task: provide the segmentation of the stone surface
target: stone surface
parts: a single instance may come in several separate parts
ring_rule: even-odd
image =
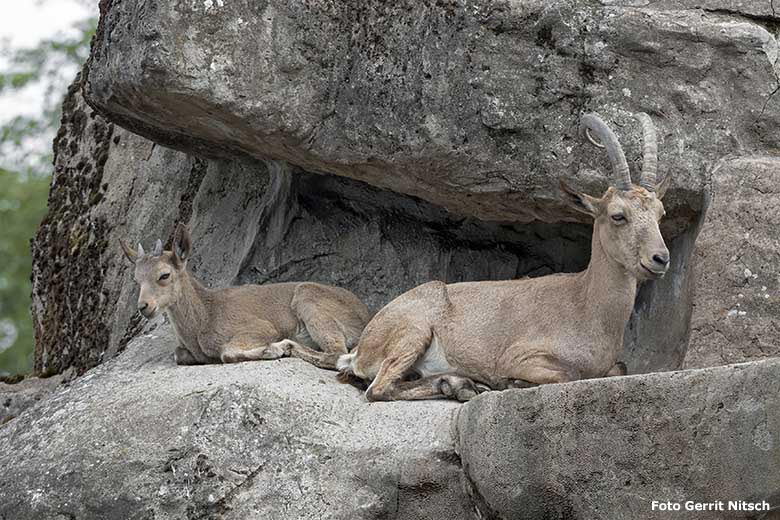
[[[17,417],[25,410],[46,397],[66,381],[67,378],[63,375],[58,374],[47,378],[30,377],[13,384],[7,384],[0,381],[0,424],[3,424]]]
[[[93,370],[0,429],[0,518],[29,519],[77,518],[83,520],[146,518],[179,520],[185,518],[259,519],[264,518],[387,518],[410,519],[468,518],[468,502],[462,491],[459,466],[450,431],[451,416],[458,404],[450,402],[396,403],[384,406],[369,405],[355,388],[337,383],[333,373],[318,370],[298,360],[261,363],[180,367],[173,363],[174,338],[167,326],[131,343],[122,356]]]
[[[702,502],[741,500],[756,502],[764,500],[776,509],[780,507],[780,438],[780,359],[717,368],[586,381],[485,394],[463,406],[458,416],[459,450],[470,487],[484,518],[538,520],[558,519],[611,520],[687,518],[698,520],[748,518],[773,518],[754,513],[652,511],[651,501]]]
[[[674,174],[675,184],[669,203],[670,220],[683,228],[701,208],[707,169],[724,154],[777,149],[779,140],[774,12],[769,2],[694,1],[678,2],[560,0],[516,2],[492,0],[427,3],[240,1],[149,2],[104,0],[100,27],[90,62],[86,91],[89,102],[112,120],[154,140],[191,152],[232,157],[243,154],[286,160],[309,171],[327,171],[423,198],[457,213],[492,220],[555,222],[579,217],[563,212],[557,196],[557,180],[563,176],[597,193],[605,187],[606,158],[576,136],[581,112],[596,110],[616,126],[633,164],[639,159],[638,126],[629,115],[642,109],[652,114],[659,128],[662,171]]]
[[[780,161],[777,157],[737,158],[724,164],[712,177],[713,199],[697,245],[696,257],[697,267],[696,299],[693,311],[691,341],[685,364],[689,367],[711,366],[779,356],[780,351],[780,233]]]
[[[464,406],[450,401],[368,403],[357,389],[337,383],[334,372],[320,370],[295,359],[227,365],[175,366],[172,357],[175,341],[167,324],[138,337],[118,356],[51,394],[0,428],[0,518],[18,520],[65,519],[299,519],[552,519],[615,520],[668,518],[649,510],[649,500],[765,500],[780,506],[780,442],[780,361],[775,360],[707,369],[614,378],[484,394]],[[728,515],[678,514],[677,518],[699,520],[734,518]]]

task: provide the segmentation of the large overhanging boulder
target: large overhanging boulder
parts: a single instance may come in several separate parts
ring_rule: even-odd
[[[639,159],[639,126],[631,117],[636,111],[650,112],[659,128],[661,173],[675,175],[675,187],[668,205],[670,221],[684,228],[701,209],[707,169],[725,153],[778,147],[778,102],[775,98],[777,45],[769,29],[775,14],[767,9],[747,9],[733,2],[629,2],[566,0],[450,2],[349,2],[223,1],[159,2],[103,1],[101,20],[88,70],[85,92],[89,102],[112,121],[163,144],[201,155],[231,157],[243,155],[284,160],[310,171],[336,173],[427,200],[459,214],[501,221],[559,220],[580,218],[562,210],[556,194],[558,178],[565,177],[596,193],[606,188],[608,169],[593,173],[593,167],[606,164],[602,152],[582,142],[576,131],[581,112],[596,110],[619,129],[632,163]]]

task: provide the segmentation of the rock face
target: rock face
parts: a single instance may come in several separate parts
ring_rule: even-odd
[[[780,444],[776,435],[780,427],[779,360],[710,369],[585,381],[521,391],[490,392],[466,404],[460,412],[458,422],[459,451],[475,497],[480,497],[482,518],[565,519],[664,519],[673,516],[695,519],[765,518],[756,512],[675,512],[652,510],[652,499],[660,502],[765,501],[776,508],[780,505]]]
[[[154,140],[189,151],[233,157],[238,152],[288,161],[310,171],[327,171],[428,200],[457,213],[493,220],[558,222],[562,218],[556,180],[576,176],[590,165],[605,164],[603,157],[577,137],[577,123],[583,110],[596,110],[621,128],[631,160],[638,159],[638,127],[629,114],[643,110],[655,115],[662,136],[661,161],[665,170],[674,173],[677,188],[669,216],[688,222],[690,213],[702,211],[700,192],[706,180],[706,165],[729,151],[777,146],[778,103],[772,96],[778,84],[774,68],[778,45],[769,29],[774,13],[739,8],[732,2],[680,3],[619,2],[570,0],[514,2],[484,0],[477,2],[320,2],[250,1],[169,3],[133,1],[104,2],[100,27],[90,61],[85,91],[89,102],[112,120]],[[595,191],[604,190],[604,175],[591,175],[578,182]]]
[[[91,367],[99,362],[102,349],[95,346],[107,344],[109,333],[96,317],[111,313],[116,302],[107,298],[103,288],[109,281],[105,279],[107,264],[102,252],[108,247],[109,222],[93,213],[108,187],[103,178],[114,126],[83,107],[79,92],[81,81],[77,80],[70,88],[63,107],[62,124],[54,143],[55,163],[47,211],[33,242],[33,314],[36,341],[35,370],[40,373],[60,373],[71,367]],[[54,353],[52,345],[60,345]]]
[[[778,317],[780,308],[780,238],[777,231],[780,226],[780,159],[771,157],[753,157],[727,161],[713,176],[713,199],[697,245],[696,259],[698,267],[696,289],[697,295],[693,312],[691,343],[685,363],[688,367],[712,366],[778,356],[780,352],[780,321]]]
[[[666,518],[668,513],[652,513],[648,500],[766,500],[776,506],[780,498],[780,446],[776,434],[780,425],[780,361],[771,361],[701,370],[632,376],[483,394],[465,406],[446,401],[367,403],[356,388],[336,383],[334,372],[318,370],[298,360],[181,367],[172,362],[175,340],[167,325],[135,339],[120,356],[96,368],[0,428],[0,517],[17,520],[154,518],[158,520],[201,519],[454,519],[499,518],[616,520]],[[732,517],[695,513],[678,517],[702,519]]]
[[[349,180],[297,171],[289,165],[274,161],[201,159],[165,148],[105,122],[83,103],[78,88],[73,88],[66,107],[63,129],[60,134],[49,212],[34,242],[34,314],[37,336],[36,368],[42,372],[60,372],[70,367],[82,372],[115,355],[140,328],[135,307],[137,292],[131,272],[118,247],[118,238],[151,243],[157,238],[169,239],[178,221],[190,225],[196,246],[191,267],[208,285],[303,280],[321,281],[351,288],[375,310],[407,289],[436,278],[457,281],[476,279],[500,279],[582,269],[588,262],[591,229],[580,224],[513,226],[480,222],[472,218],[456,217],[431,204]],[[100,146],[105,150],[98,165],[93,162],[92,135],[109,127]]]
[[[0,518],[48,520],[56,518],[101,519],[264,518],[468,518],[468,504],[460,479],[460,468],[449,428],[457,403],[427,402],[373,406],[361,399],[358,389],[337,383],[332,373],[321,371],[295,359],[268,363],[179,367],[171,359],[176,340],[168,329],[132,342],[123,356],[90,372],[44,403],[0,428],[0,450],[4,469],[0,478]]]

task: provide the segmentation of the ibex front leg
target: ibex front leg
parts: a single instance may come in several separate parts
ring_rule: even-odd
[[[219,359],[224,363],[230,363],[254,360],[268,360],[277,359],[287,354],[290,350],[285,343],[279,340],[280,335],[270,323],[261,321],[251,327],[252,332],[239,333],[232,337],[228,342],[221,345],[219,349]]]
[[[481,391],[475,383],[469,378],[455,374],[441,374],[414,380],[397,382],[392,385],[382,394],[374,393],[371,400],[414,400],[437,399],[452,399],[463,402],[467,401],[478,395]]]

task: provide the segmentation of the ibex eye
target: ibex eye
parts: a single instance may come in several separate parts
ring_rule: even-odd
[[[170,273],[164,273],[160,275],[158,280],[160,281],[169,279],[170,277]]]
[[[616,215],[612,215],[611,217],[614,222],[622,222],[626,220],[624,215],[620,214],[614,214]]]

